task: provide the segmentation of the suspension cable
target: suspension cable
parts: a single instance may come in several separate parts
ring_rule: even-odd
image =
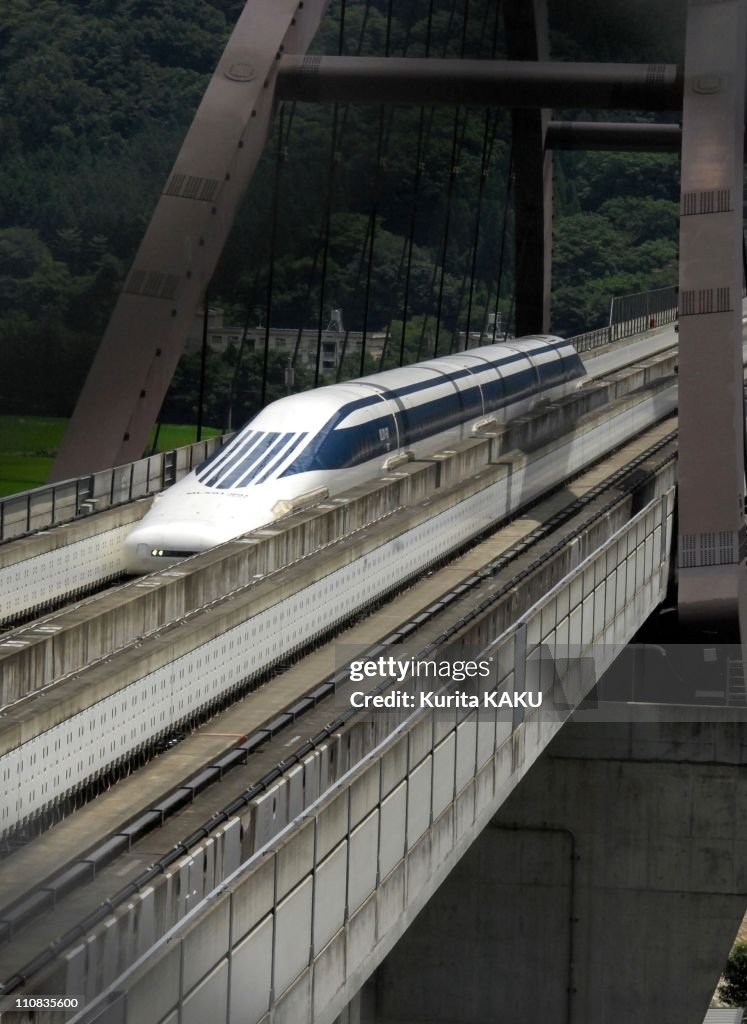
[[[446,261],[448,246],[451,217],[452,202],[456,178],[459,172],[458,162],[460,153],[459,144],[460,108],[456,107],[452,142],[451,163],[447,192],[446,210],[442,244],[440,274],[436,312],[436,325],[434,347],[434,358],[438,357],[441,322],[446,271]],[[468,115],[465,111],[465,127]],[[462,132],[462,141],[465,136]]]
[[[417,358],[419,361],[422,351],[427,327],[428,317],[428,310],[432,301],[438,268],[438,263],[434,260],[433,272],[431,277],[431,281],[429,286],[427,304],[424,312],[417,352]],[[456,6],[457,0],[453,0],[446,32],[442,49],[442,57],[446,56],[447,51],[456,12]],[[434,111],[432,108],[429,113],[429,121],[426,136],[426,146],[430,139],[430,133],[432,128],[434,116]]]
[[[267,381],[269,365],[269,345],[271,324],[276,242],[281,171],[284,160],[283,135],[284,119],[284,104],[280,104],[278,136],[273,195],[269,251],[266,316],[260,407],[265,408],[267,393]]]
[[[476,272],[479,247],[480,227],[484,197],[498,126],[498,114],[487,107],[484,114],[484,127],[480,174],[478,182],[478,191],[469,275],[469,286],[465,332],[464,351],[470,347],[470,336]],[[500,3],[496,3],[490,54],[491,59],[496,59],[500,9]],[[486,35],[489,9],[490,5],[486,5],[480,35],[481,41]],[[458,340],[458,327],[453,340]],[[460,310],[461,306],[462,292],[460,296]],[[490,128],[492,120],[492,133]]]
[[[503,211],[503,215],[497,279],[493,329],[493,341],[495,341],[503,272],[509,206],[513,182],[513,134],[509,149],[509,154]]]

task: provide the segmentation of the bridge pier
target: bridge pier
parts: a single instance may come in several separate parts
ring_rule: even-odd
[[[716,721],[712,711],[679,710],[667,707],[667,722],[569,725],[552,743],[376,972],[358,1009],[360,1023],[393,1024],[519,1024],[531,1019],[578,1024],[628,1024],[632,1020],[676,1020],[680,1024],[700,1024],[747,905],[747,723]]]

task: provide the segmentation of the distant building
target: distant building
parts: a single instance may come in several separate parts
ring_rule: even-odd
[[[332,310],[332,316],[326,329],[322,331],[320,373],[325,379],[334,379],[343,357],[343,346],[346,357],[360,358],[363,332],[349,331],[343,331],[342,310]],[[291,359],[297,345],[298,349],[294,366],[315,372],[319,334],[316,328],[299,329],[270,327],[269,332],[269,351],[282,353]],[[208,345],[212,351],[223,353],[230,347],[239,348],[244,327],[225,323],[223,309],[210,307],[208,311],[207,334]],[[262,326],[254,326],[247,330],[244,346],[244,352],[264,352],[267,330]],[[204,312],[200,309],[196,315],[193,329],[187,339],[186,352],[200,351],[202,345]],[[384,331],[367,332],[366,341],[366,352],[377,360],[381,356],[386,336]]]
[[[743,1020],[744,1010],[732,1008],[716,1008],[708,1010],[704,1020],[704,1024],[743,1024]]]

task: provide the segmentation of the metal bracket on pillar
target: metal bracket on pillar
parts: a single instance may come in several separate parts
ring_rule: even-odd
[[[235,217],[238,206],[264,147],[273,105],[277,69],[283,52],[305,53],[327,8],[327,0],[256,0],[245,5],[183,143],[117,303],[58,454],[50,479],[55,481],[81,475],[141,458],[192,324]]]
[[[688,10],[682,144],[679,312],[678,604],[681,622],[695,629],[717,630],[725,639],[736,637],[740,617],[744,618],[747,573],[745,563],[742,334],[741,306],[742,280],[743,162],[746,0],[723,0],[719,3],[691,0]]]

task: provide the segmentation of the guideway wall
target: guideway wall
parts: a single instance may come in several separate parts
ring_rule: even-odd
[[[568,724],[518,786],[380,968],[351,1009],[352,1016],[382,1024],[488,1024],[520,1024],[531,1019],[583,1024],[610,1024],[662,1020],[701,1024],[747,903],[747,722],[714,710],[648,706],[647,721]]]
[[[559,680],[564,698],[553,714],[517,707],[488,711],[417,712],[398,725],[389,736],[229,875],[179,919],[180,904],[207,870],[217,879],[223,867],[216,859],[230,848],[225,841],[206,841],[167,878],[162,878],[61,958],[34,987],[51,992],[88,990],[89,1012],[66,1020],[131,1024],[191,1024],[205,1020],[251,1023],[333,1024],[450,873],[613,658],[665,595],[673,505],[671,491],[656,498],[488,647],[497,664],[498,691],[523,690],[548,696]],[[549,677],[537,660],[540,645],[577,644],[582,661],[557,662]],[[282,785],[264,795],[266,814],[286,799]],[[154,942],[164,918],[176,922]],[[227,831],[244,827],[239,819],[222,827]]]

